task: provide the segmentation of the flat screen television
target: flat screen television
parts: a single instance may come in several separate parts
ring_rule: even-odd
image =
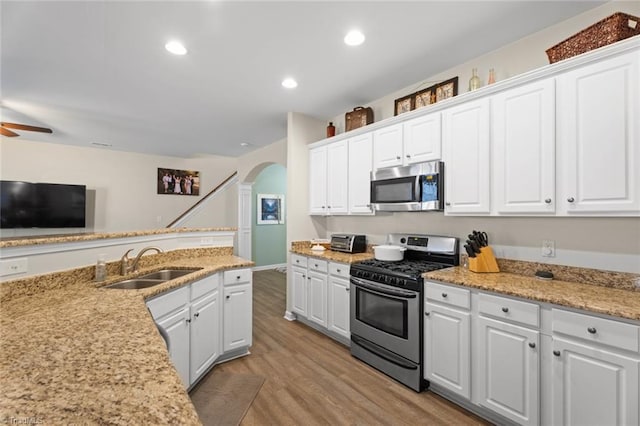
[[[86,186],[82,185],[19,182],[15,181],[0,181],[0,228],[82,228],[86,226]]]

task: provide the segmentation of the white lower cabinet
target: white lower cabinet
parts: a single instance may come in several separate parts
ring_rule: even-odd
[[[227,352],[250,346],[252,345],[252,273],[250,269],[244,269],[242,270],[233,270],[224,272],[224,295],[223,344],[224,351]]]
[[[640,324],[636,321],[622,321],[585,312],[579,313],[547,304],[527,301],[454,285],[426,281],[425,285],[424,360],[424,377],[432,383],[432,389],[499,424],[512,422],[523,425],[581,426],[586,425],[640,425]]]
[[[225,280],[224,294],[234,297],[226,306],[222,306],[221,295],[223,290],[220,284],[221,274],[215,274],[156,297],[146,303],[157,325],[165,331],[168,337],[168,348],[170,357],[185,387],[188,388],[197,382],[224,353],[234,349],[251,346],[251,324],[252,320],[251,299],[251,270],[230,270],[234,277],[241,276],[243,280],[242,284],[227,285]],[[227,340],[230,340],[236,344],[227,345]],[[249,278],[247,282],[247,271]]]
[[[349,279],[330,275],[329,280],[328,305],[328,321],[327,328],[331,331],[347,339],[350,339],[350,319],[349,315],[350,291],[350,286]]]
[[[538,330],[533,330],[482,316],[478,317],[479,340],[476,354],[479,358],[480,404],[520,424],[527,425],[537,425],[539,421],[539,362],[538,358],[539,334]]]
[[[426,301],[425,308],[424,341],[425,379],[438,384],[467,399],[471,399],[471,383],[470,379],[471,369],[471,314],[432,303]]]
[[[349,277],[350,265],[341,263],[330,262],[316,258],[292,254],[291,261],[292,311],[299,317],[312,322],[319,327],[319,331],[324,331],[331,337],[340,337],[343,342],[350,339],[349,314]]]
[[[639,395],[640,360],[639,347],[640,326],[553,309],[553,352],[552,407],[553,421],[555,425],[638,425],[640,421]]]

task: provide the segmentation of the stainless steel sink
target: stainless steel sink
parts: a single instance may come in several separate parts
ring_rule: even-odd
[[[104,287],[111,289],[123,289],[132,290],[143,289],[155,286],[163,283],[167,281],[162,279],[151,279],[136,278],[122,281]]]
[[[203,268],[198,268],[194,269],[166,269],[147,274],[139,278],[143,279],[157,279],[166,281],[171,280],[197,271]]]

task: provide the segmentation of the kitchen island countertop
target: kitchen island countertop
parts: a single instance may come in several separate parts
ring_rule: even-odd
[[[202,267],[198,272],[143,290],[115,290],[102,287],[123,278],[118,276],[100,284],[85,280],[70,281],[53,289],[3,301],[0,313],[0,375],[2,382],[2,395],[0,399],[0,419],[7,422],[55,424],[119,423],[136,424],[201,424],[194,407],[170,359],[165,345],[145,304],[146,299],[222,270],[252,266],[253,262],[230,255],[171,259],[146,268],[131,276],[137,276],[166,267],[186,268]]]

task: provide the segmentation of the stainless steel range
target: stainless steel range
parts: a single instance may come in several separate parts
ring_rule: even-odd
[[[412,234],[388,234],[388,244],[406,247],[404,260],[392,262],[373,259],[352,264],[350,271],[350,307],[351,351],[353,355],[411,388],[419,392],[425,388],[422,365],[423,349],[423,284],[422,273],[459,264],[458,238]]]

